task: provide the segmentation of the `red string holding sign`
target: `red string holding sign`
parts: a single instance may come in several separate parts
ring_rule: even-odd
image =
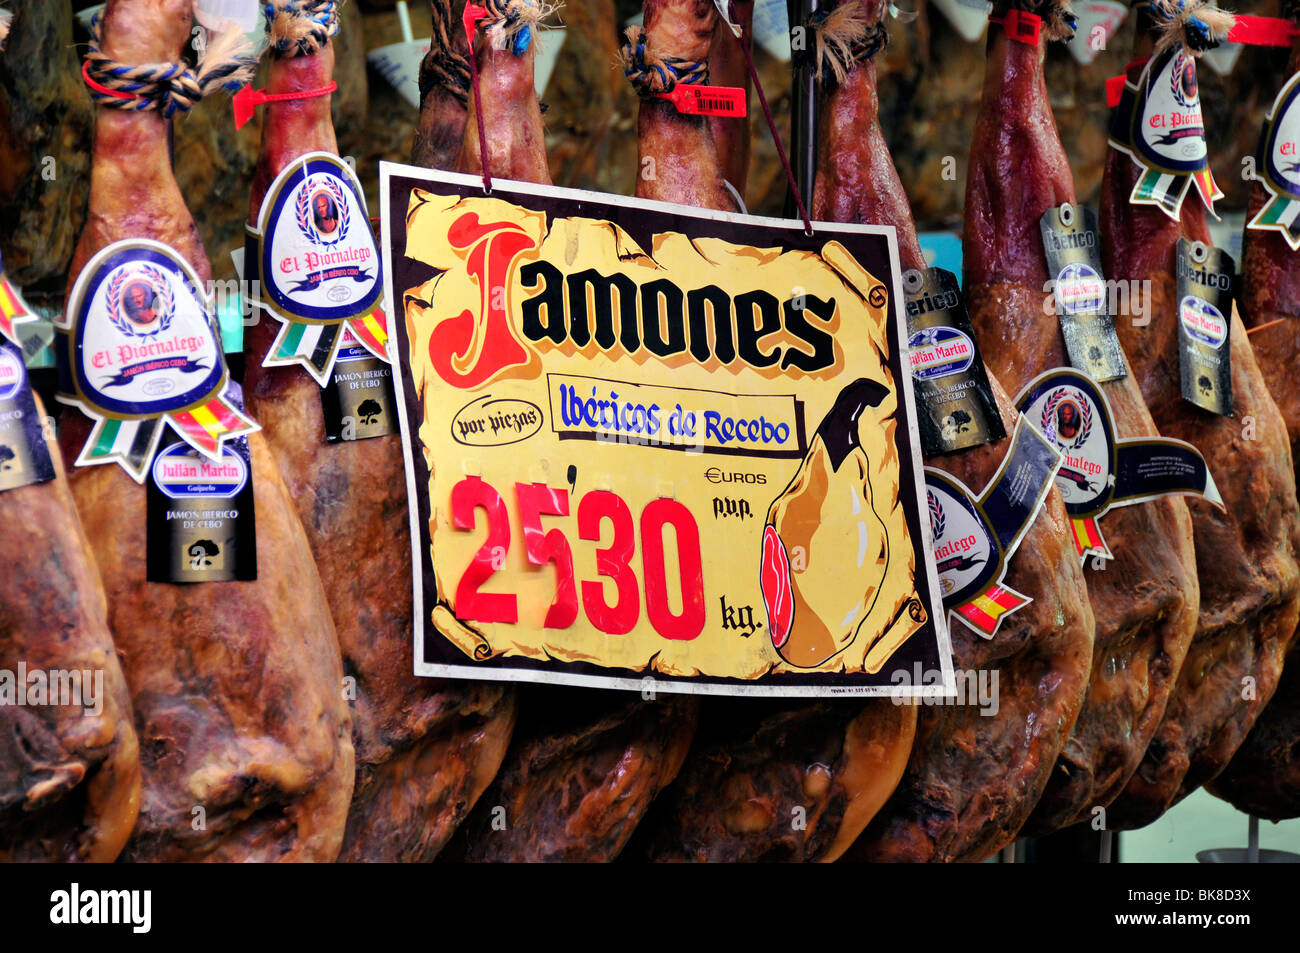
[[[474,48],[478,22],[488,16],[488,11],[482,6],[472,3],[467,3],[464,11],[463,22],[469,46],[469,62],[478,135],[483,172],[484,191],[491,193],[491,178],[484,119],[481,106],[479,74],[477,68],[476,56]]]
[[[739,45],[745,60],[748,72],[753,83],[766,121],[772,136],[792,194],[796,202],[805,227],[805,234],[812,235],[813,230],[809,213],[803,200],[772,112],[767,100],[748,46],[742,39],[733,32],[733,36]],[[729,6],[731,18],[735,17],[734,9]]]

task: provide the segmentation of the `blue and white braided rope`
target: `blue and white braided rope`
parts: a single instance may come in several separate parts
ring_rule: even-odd
[[[101,51],[101,14],[96,14],[91,23],[86,62],[88,76],[103,89],[90,88],[92,98],[97,105],[129,111],[158,111],[166,118],[171,118],[178,112],[188,112],[203,98],[218,90],[234,93],[250,81],[256,60],[246,55],[233,55],[227,58],[205,55],[195,70],[183,62],[166,62],[129,65],[114,60]]]
[[[273,0],[264,6],[271,51],[278,57],[315,55],[339,32],[338,9],[340,0]]]

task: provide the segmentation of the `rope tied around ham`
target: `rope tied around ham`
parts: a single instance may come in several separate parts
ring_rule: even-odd
[[[313,56],[327,45],[331,37],[336,36],[339,29],[337,0],[275,0],[265,5],[270,50],[277,57]]]
[[[480,22],[492,48],[503,51],[508,49],[516,56],[521,56],[526,52],[545,19],[561,7],[561,3],[544,0],[482,0],[482,6],[487,14]]]
[[[869,24],[857,0],[838,4],[834,9],[813,11],[803,27],[813,38],[812,48],[794,51],[796,68],[811,63],[818,82],[829,87],[844,82],[854,65],[870,59],[888,46],[888,33],[884,23]]]
[[[1049,40],[1066,42],[1073,38],[1077,28],[1077,18],[1073,12],[1070,0],[996,0],[991,18],[1001,18],[1014,9],[1033,14],[1042,20],[1042,29]]]
[[[709,72],[707,61],[694,61],[672,56],[649,54],[646,49],[646,32],[640,27],[627,28],[624,43],[620,50],[620,58],[625,75],[641,98],[646,99],[670,93],[679,83],[703,85],[708,83]]]
[[[433,3],[433,17],[429,53],[421,63],[419,82],[421,102],[436,86],[444,89],[462,105],[467,107],[470,84],[470,68],[467,58],[455,49],[451,10],[449,3]]]
[[[1234,14],[1218,8],[1212,0],[1140,0],[1134,6],[1151,18],[1158,34],[1155,50],[1156,57],[1180,42],[1190,53],[1199,54],[1217,47],[1227,36],[1235,22]]]
[[[120,63],[102,52],[100,14],[92,19],[83,73],[96,105],[132,111],[158,111],[167,119],[179,112],[188,112],[204,97],[220,90],[233,94],[251,81],[256,65],[250,44],[237,24],[230,22],[210,39],[194,68],[183,62],[166,62],[132,65]]]

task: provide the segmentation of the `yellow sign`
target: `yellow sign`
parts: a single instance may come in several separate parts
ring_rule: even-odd
[[[394,305],[416,564],[416,673],[640,688],[651,677],[667,690],[798,695],[921,692],[893,676],[922,666],[949,681],[952,664],[933,567],[926,562],[919,447],[909,380],[900,362],[899,270],[892,229],[819,225],[812,237],[790,223],[498,181],[486,196],[478,179],[385,164],[382,174],[388,292]]]

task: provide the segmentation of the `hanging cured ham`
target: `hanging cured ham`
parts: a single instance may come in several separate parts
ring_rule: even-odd
[[[281,333],[281,324],[266,316],[248,332],[246,386],[250,411],[261,423],[297,507],[323,579],[349,681],[357,762],[356,784],[340,861],[408,861],[433,859],[467,814],[499,766],[514,722],[513,695],[489,683],[422,679],[413,674],[409,523],[401,443],[395,425],[365,439],[333,439],[319,383],[300,365],[264,366]],[[251,197],[250,224],[258,223],[272,185],[305,156],[337,153],[328,95],[334,64],[332,4],[320,4],[317,18],[297,13],[301,5],[279,3],[270,22],[271,52],[268,92],[272,95],[326,90],[306,98],[268,103],[263,121],[262,148]],[[340,355],[331,386],[342,393],[361,367],[376,368],[365,352],[352,348],[353,362]],[[307,180],[327,189],[332,180],[327,171]],[[379,415],[384,397],[370,397]],[[358,427],[367,405],[355,408]]]
[[[46,424],[45,411],[28,382],[16,327],[31,319],[0,264],[0,372],[4,381],[0,403],[0,519],[12,529],[0,613],[0,861],[113,861],[124,846],[138,814],[140,781],[139,753],[127,688],[108,629],[103,588],[93,554],[77,516],[60,453]],[[12,14],[0,10],[0,52],[7,38]],[[70,684],[51,673],[67,673]]]
[[[529,686],[520,691],[518,726],[502,769],[450,850],[471,861],[602,861],[614,859],[624,848],[651,801],[676,774],[695,730],[695,700],[668,696],[649,701],[626,693]],[[474,50],[489,166],[484,170],[472,90],[461,161],[463,172],[549,184],[542,119],[534,87],[535,24],[543,12],[538,4],[524,4],[529,16],[509,20],[494,4],[488,4],[489,17],[480,24]],[[656,28],[647,6],[647,29]]]
[[[1131,154],[1112,148],[1107,155],[1100,210],[1106,276],[1112,280],[1150,282],[1149,323],[1119,321],[1116,329],[1152,416],[1161,434],[1186,440],[1201,451],[1222,494],[1224,510],[1189,497],[1200,586],[1199,622],[1165,715],[1131,781],[1109,810],[1108,826],[1120,828],[1144,825],[1224,768],[1273,694],[1300,609],[1300,584],[1293,545],[1297,519],[1295,489],[1285,424],[1268,391],[1236,310],[1220,298],[1217,308],[1206,296],[1224,267],[1210,241],[1205,208],[1217,195],[1205,164],[1182,167],[1163,157],[1160,138],[1125,135],[1139,125],[1120,122],[1112,128],[1112,145],[1118,140]],[[1166,88],[1199,111],[1193,54],[1225,34],[1232,20],[1211,5],[1154,3],[1138,13],[1134,61],[1128,72],[1130,90],[1121,106],[1146,121],[1161,111]],[[1179,145],[1184,147],[1199,131],[1180,134]]]
[[[412,150],[412,162],[423,167],[454,170],[462,144],[463,132],[467,116],[466,107],[470,80],[465,32],[461,27],[466,0],[432,0],[432,25],[429,49],[422,62],[420,74],[421,110]]]
[[[898,787],[847,855],[850,859],[904,861],[981,860],[1012,840],[1035,803],[1081,704],[1092,644],[1093,622],[1078,563],[1066,553],[1065,518],[1059,494],[1053,489],[1010,562],[1005,586],[1032,597],[1033,602],[1006,617],[990,641],[954,619],[951,627],[956,670],[996,670],[999,677],[999,709],[989,718],[974,701],[921,709],[914,743]],[[925,269],[911,211],[879,126],[876,69],[869,54],[884,45],[884,3],[879,0],[863,0],[859,9],[869,30],[856,46],[866,54],[823,99],[813,218],[890,225],[897,229],[903,269]],[[1007,440],[928,461],[978,492],[990,482],[1007,452]],[[1014,429],[1017,415],[1000,384],[989,378],[1008,434]]]
[[[638,197],[714,209],[733,210],[737,206],[724,184],[724,171],[713,135],[713,125],[707,117],[680,113],[668,96],[677,85],[700,83],[708,79],[708,58],[718,14],[711,4],[698,0],[645,0],[643,27],[630,29],[623,49],[624,71],[641,97],[637,123],[639,153],[636,192]],[[734,135],[734,127],[728,127],[727,135]]]
[[[1013,4],[997,7],[995,17],[1021,12],[1043,17],[1038,39],[1011,39],[1009,29],[991,29],[984,91],[976,123],[966,197],[965,272],[971,318],[988,366],[1011,391],[1020,392],[1043,372],[1072,365],[1055,308],[1044,302],[1058,271],[1049,271],[1040,221],[1068,203],[1072,215],[1083,216],[1050,105],[1043,70],[1046,44],[1070,32],[1066,5]],[[1190,518],[1182,498],[1170,496],[1112,509],[1099,524],[1114,560],[1091,560],[1086,586],[1097,624],[1088,696],[1067,744],[1060,753],[1042,798],[1026,827],[1026,833],[1044,833],[1090,817],[1093,808],[1107,806],[1133,774],[1163,715],[1196,624],[1198,596]],[[1128,371],[1120,354],[1113,372],[1123,374],[1096,385],[1113,412],[1120,440],[1157,436],[1136,378]],[[1110,377],[1085,360],[1084,373]],[[1060,268],[1062,296],[1072,272]],[[1105,341],[1090,341],[1090,347],[1105,347]]]
[[[150,582],[147,499],[155,490],[140,485],[117,463],[76,467],[69,475],[71,490],[102,574],[109,622],[131,692],[140,744],[143,779],[138,822],[123,856],[131,860],[333,860],[340,848],[354,771],[350,716],[342,692],[343,671],[324,596],[305,536],[266,440],[254,431],[240,462],[228,459],[211,473],[251,475],[256,518],[256,579],[186,583]],[[177,65],[192,33],[190,0],[111,0],[102,16],[102,47],[91,46],[89,75],[100,87],[136,63],[146,73],[163,67],[179,76],[173,83],[142,82],[134,99],[99,92],[89,216],[75,257],[69,311],[80,294],[74,283],[116,242],[128,253],[148,239],[151,257],[127,259],[126,273],[139,274],[110,313],[127,340],[158,340],[159,322],[186,320],[177,296],[205,283],[211,270],[197,230],[171,173],[166,118],[210,90],[242,82],[247,73],[231,53],[232,36],[211,43],[196,72]],[[59,439],[66,459],[95,454],[110,441],[128,458],[134,458],[135,444],[119,445],[111,433],[133,432],[133,421],[95,423],[100,443],[87,447],[93,422],[76,409],[64,412]],[[217,571],[214,545],[188,558],[183,566]],[[147,365],[122,369],[127,381],[156,369]],[[97,588],[88,580],[82,594],[93,611]],[[195,418],[180,414],[161,426],[171,429]],[[163,268],[189,277],[184,284],[166,279]],[[106,108],[108,98],[131,104],[126,108]],[[210,317],[198,330],[215,336]],[[221,355],[208,351],[201,370]],[[80,333],[108,333],[81,324]],[[225,419],[234,412],[213,402]]]
[[[647,825],[643,854],[660,861],[833,861],[843,854],[892,791],[900,777],[915,730],[916,708],[884,701],[779,702],[741,699],[716,699],[704,703],[698,736],[676,782],[657,804]],[[744,72],[743,57],[727,25],[719,21],[709,56],[710,80],[739,86]],[[735,120],[711,117],[710,138],[716,137],[729,182],[742,171],[733,163],[737,152],[749,153],[735,144]],[[734,58],[739,60],[740,73],[723,79]],[[714,63],[722,55],[723,76],[715,74]],[[796,649],[783,641],[782,652]],[[829,472],[829,453],[823,460]]]
[[[1300,450],[1300,397],[1293,381],[1300,359],[1300,249],[1294,226],[1280,224],[1295,202],[1283,189],[1296,192],[1274,155],[1296,121],[1294,83],[1300,68],[1300,47],[1294,45],[1287,71],[1288,80],[1272,109],[1258,158],[1260,177],[1252,187],[1244,244],[1242,315],[1260,370],[1285,421],[1294,463]],[[1300,643],[1294,640],[1275,694],[1225,770],[1209,785],[1209,789],[1241,810],[1275,821],[1300,816]]]
[[[749,47],[752,56],[754,0],[734,0],[731,4],[731,23],[741,30],[739,39],[726,23],[718,22],[708,56],[710,84],[743,89],[749,99],[750,77],[740,43]],[[745,195],[750,163],[750,117],[748,113],[742,117],[709,116],[709,126],[721,166],[724,180],[731,185],[742,199]]]

